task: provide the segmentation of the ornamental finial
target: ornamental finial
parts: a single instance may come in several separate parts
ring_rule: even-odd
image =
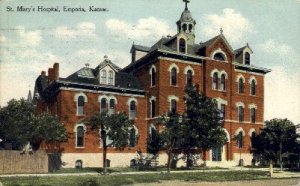
[[[185,10],[188,10],[187,3],[190,3],[190,0],[183,0],[184,3],[185,1]]]

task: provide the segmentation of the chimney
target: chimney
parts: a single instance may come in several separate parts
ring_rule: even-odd
[[[54,79],[54,69],[52,68],[48,68],[48,83],[51,83]]]
[[[51,83],[51,82],[59,79],[59,63],[54,63],[53,68],[49,68],[48,71],[48,82]]]
[[[54,80],[58,80],[59,78],[59,63],[54,63],[53,67],[54,75]]]

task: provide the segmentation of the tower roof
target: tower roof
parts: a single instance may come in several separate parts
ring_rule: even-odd
[[[181,22],[193,21],[193,19],[191,13],[188,9],[185,9],[182,13],[180,19]]]

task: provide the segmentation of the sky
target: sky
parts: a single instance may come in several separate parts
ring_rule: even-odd
[[[18,99],[22,97],[26,98],[29,90],[33,91],[35,81],[42,70],[46,70],[56,62],[60,63],[60,77],[66,77],[81,68],[87,63],[92,67],[96,67],[103,60],[105,55],[120,67],[124,67],[130,63],[130,49],[133,43],[148,46],[152,45],[163,36],[176,34],[176,22],[179,18],[184,8],[184,3],[180,0],[87,0],[83,1],[75,0],[29,0],[25,1],[17,0],[0,0],[0,104],[2,108],[12,98]],[[245,0],[241,1],[235,0],[191,0],[188,6],[196,23],[196,43],[204,42],[220,33],[220,27],[232,47],[238,49],[248,43],[253,51],[251,63],[257,66],[273,70],[265,76],[265,111],[264,115],[265,121],[274,118],[288,118],[296,124],[300,124],[300,0]],[[64,8],[82,8],[86,11],[64,11]],[[89,11],[90,6],[108,10],[106,11]],[[17,11],[17,7],[29,8],[31,12]],[[48,8],[56,8],[57,6],[60,12],[44,11]],[[38,11],[39,7],[45,9]]]

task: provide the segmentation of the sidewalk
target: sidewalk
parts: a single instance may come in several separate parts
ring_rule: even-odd
[[[38,177],[45,177],[50,176],[48,177],[55,176],[84,176],[88,175],[92,176],[101,175],[98,173],[92,172],[88,172],[86,173],[57,173],[37,174],[12,174],[0,175],[0,177],[31,177],[29,176]],[[183,170],[171,171],[172,174],[188,172],[210,172],[231,171],[267,171],[270,169],[266,168],[254,168],[236,167],[232,167],[228,169],[224,169],[198,170]],[[284,171],[280,172],[279,169],[274,169],[273,178],[300,178],[300,173],[298,172],[294,172]],[[119,172],[107,173],[107,175],[123,175],[142,174],[157,174],[162,173],[160,174],[165,174],[168,172],[166,171],[139,171],[135,172]]]

